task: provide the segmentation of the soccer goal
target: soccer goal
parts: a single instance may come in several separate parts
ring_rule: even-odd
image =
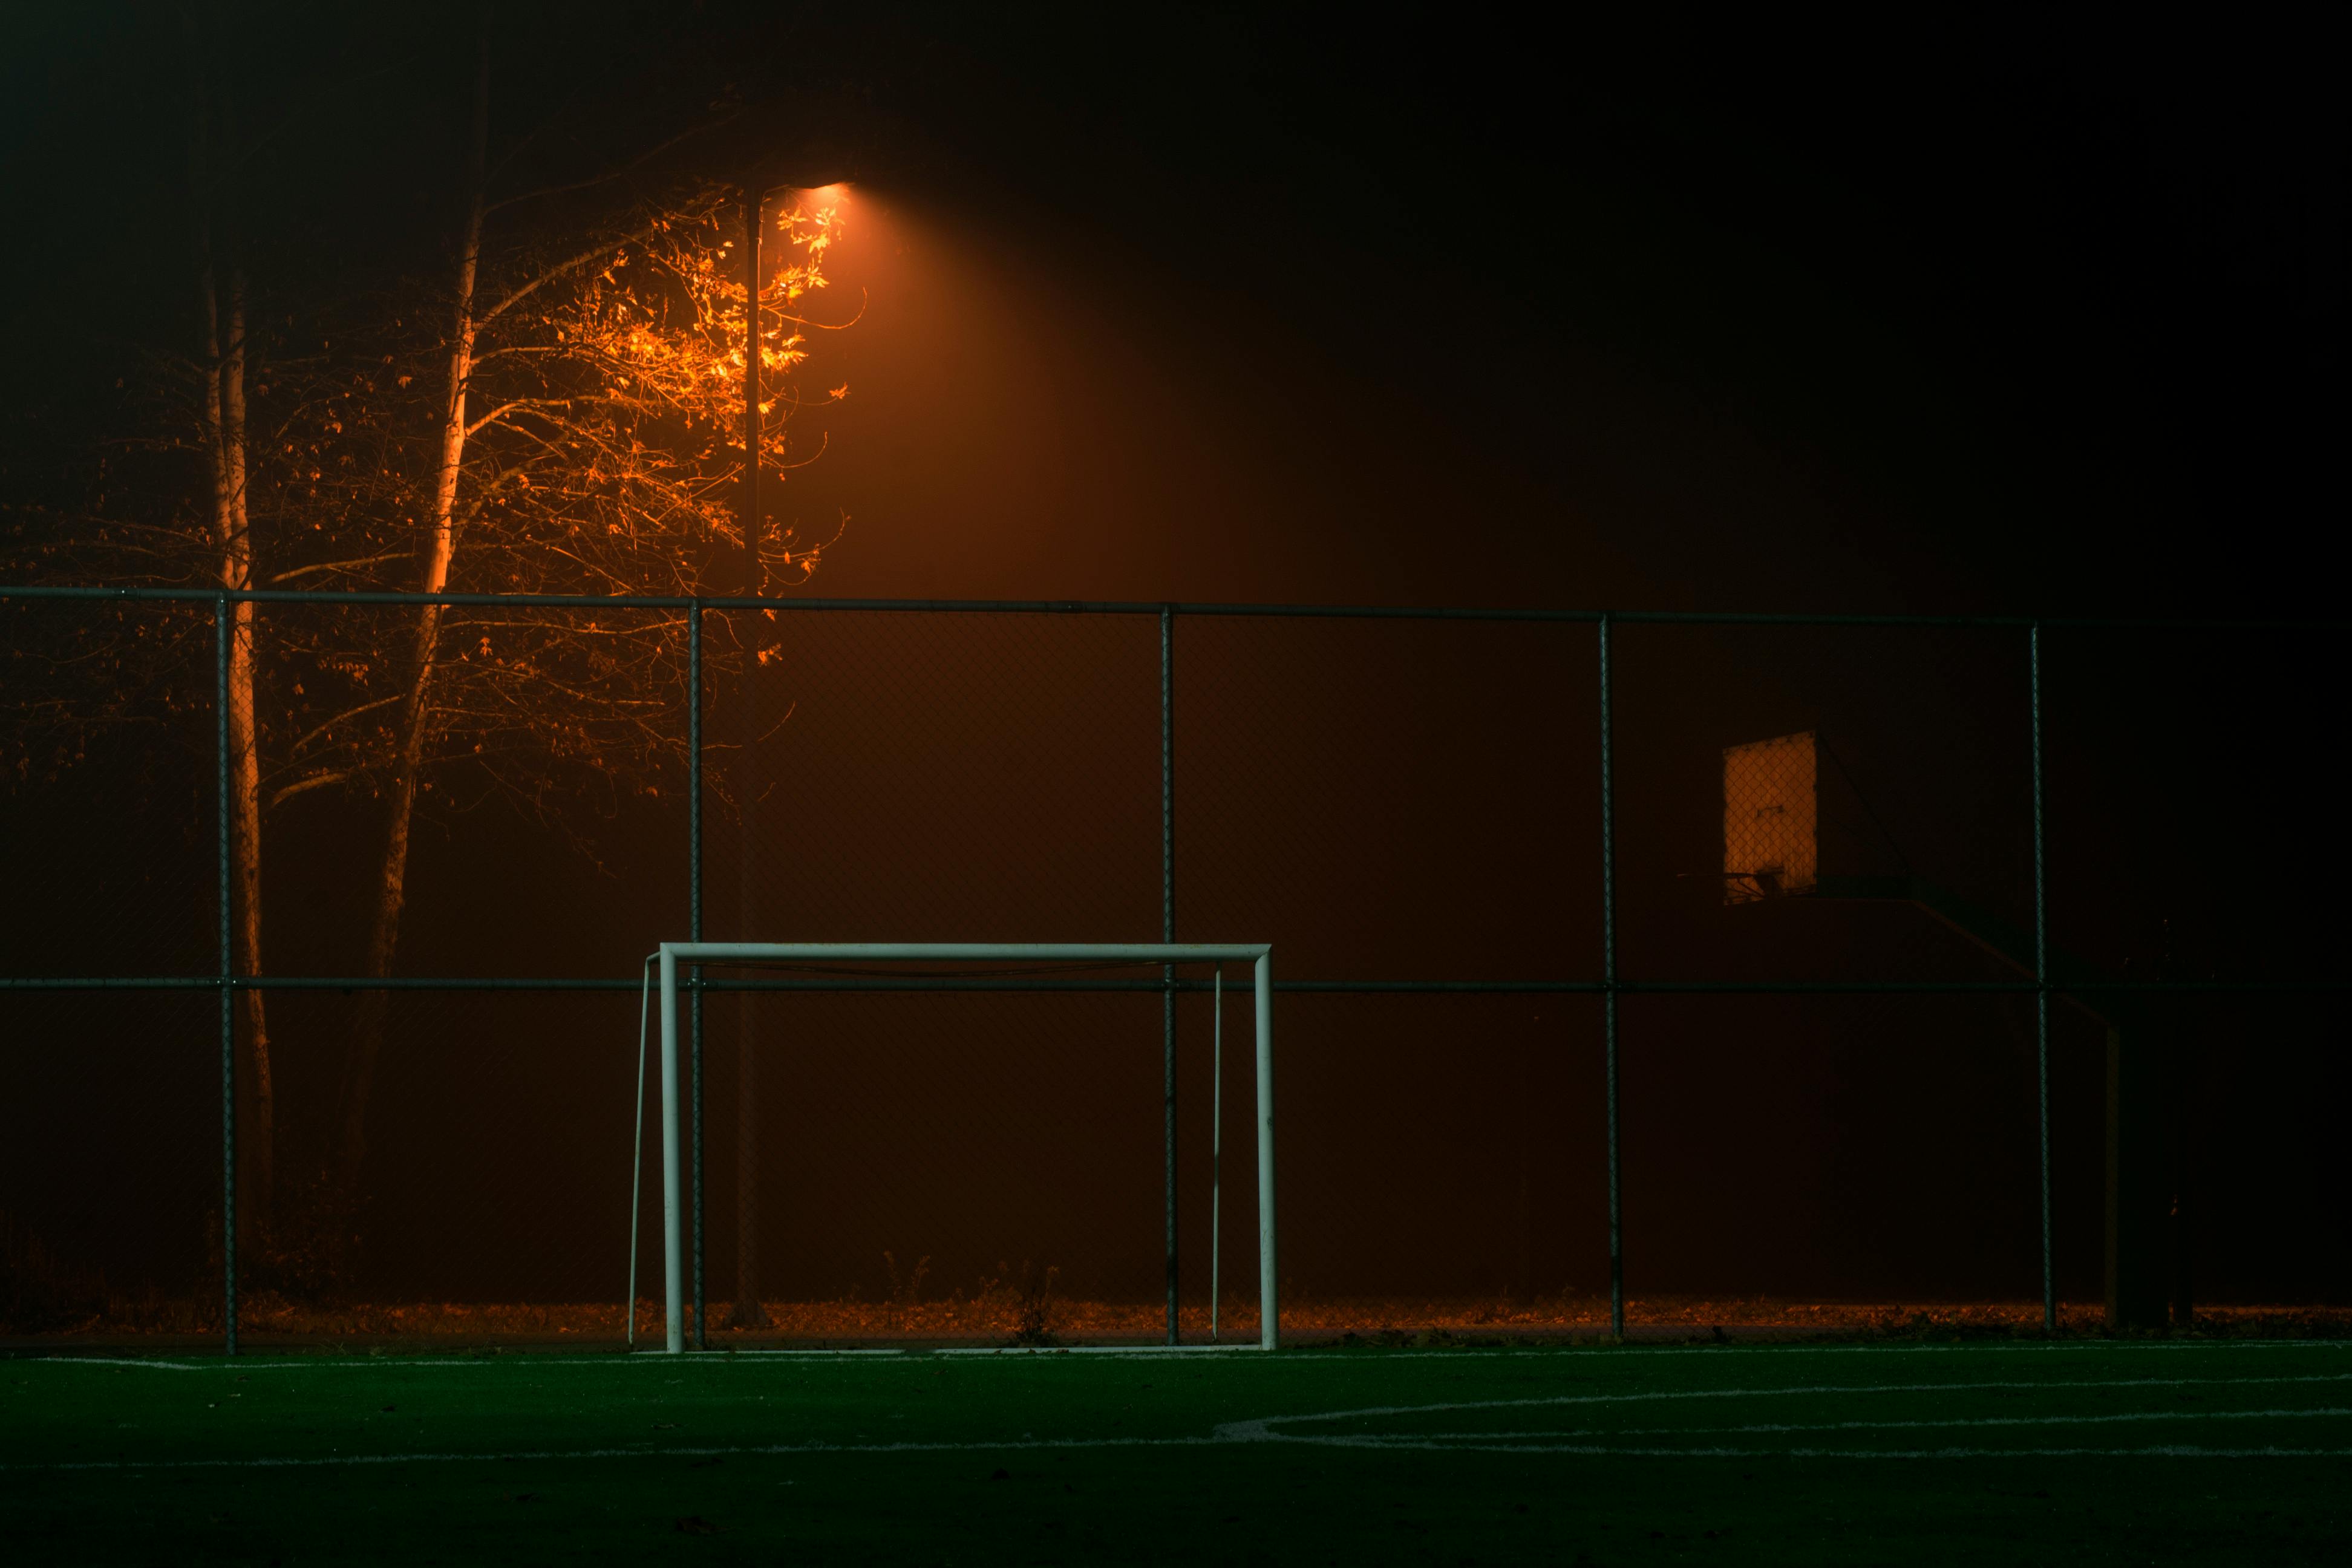
[[[782,943],[665,942],[648,960],[648,971],[657,968],[666,1350],[672,1354],[685,1351],[684,1218],[681,1210],[681,1153],[678,1010],[681,966],[803,965],[929,963],[1125,965],[1249,964],[1254,976],[1260,1319],[1259,1348],[1272,1350],[1278,1344],[1276,1203],[1271,1028],[1270,947],[1266,944],[1162,943]],[[656,1006],[650,972],[646,1005]]]

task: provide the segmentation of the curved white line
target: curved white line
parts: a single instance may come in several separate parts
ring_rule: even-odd
[[[2242,1386],[2352,1382],[2352,1373],[2236,1378],[2120,1379],[1911,1384],[1819,1384],[1700,1390],[1662,1390],[1538,1397],[1510,1400],[1446,1402],[1418,1405],[1386,1405],[1335,1412],[1272,1416],[1220,1425],[1214,1429],[1221,1439],[1230,1441],[1329,1441],[1321,1437],[1274,1430],[1276,1426],[1474,1410],[1560,1407],[1709,1399],[2025,1390],[2050,1393],[2093,1388],[2168,1388],[2218,1385]]]
[[[2203,1421],[2352,1416],[2352,1407],[2329,1406],[2239,1410],[2180,1410],[2074,1415],[1967,1417],[1940,1420],[1861,1420],[1821,1423],[1766,1423],[1715,1426],[1617,1428],[1590,1428],[1553,1431],[1444,1432],[1402,1435],[1391,1438],[1362,1434],[1363,1443],[1470,1445],[1475,1443],[1699,1436],[2090,1425],[2172,1420]]]

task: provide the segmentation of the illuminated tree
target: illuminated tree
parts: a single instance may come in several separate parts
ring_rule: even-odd
[[[325,575],[341,584],[442,592],[693,595],[747,552],[735,498],[742,464],[746,288],[730,258],[739,216],[731,192],[704,184],[642,189],[631,176],[653,156],[556,189],[494,198],[488,170],[488,68],[478,76],[466,211],[441,332],[399,338],[350,395],[396,415],[352,422],[321,402],[322,445],[359,446],[336,464],[348,561]],[[385,839],[374,895],[365,973],[391,974],[406,895],[409,839],[420,795],[441,772],[458,770],[557,821],[563,798],[656,793],[683,784],[686,616],[623,611],[608,616],[435,605],[416,610],[404,648],[386,650],[370,613],[327,618],[300,656],[344,700],[296,741],[274,801],[329,784],[367,787],[385,805]],[[824,287],[824,257],[841,227],[835,212],[794,207],[774,218],[786,262],[762,280],[760,348],[764,383],[783,389],[806,356],[806,298]],[[355,1201],[368,1145],[367,1111],[385,1032],[386,994],[364,995],[339,1094],[336,1183],[344,1204]],[[806,580],[829,543],[765,521],[757,553],[772,587]],[[527,223],[497,249],[494,218],[582,192],[612,191],[583,220]],[[781,390],[763,405],[761,461],[772,473],[792,468],[795,396]],[[711,661],[722,672],[743,652],[721,643]],[[430,437],[417,436],[422,396],[432,397]]]
[[[141,483],[98,485],[85,503],[18,517],[7,550],[11,577],[87,583],[448,592],[685,595],[744,586],[740,560],[753,554],[770,588],[806,581],[829,542],[769,521],[748,542],[739,516],[747,292],[740,266],[740,208],[730,190],[675,173],[675,149],[724,114],[575,172],[541,158],[538,183],[509,190],[538,129],[492,162],[487,50],[476,68],[456,246],[441,278],[309,277],[277,290],[295,306],[257,302],[212,216],[226,204],[206,134],[196,137],[200,317],[194,355],[151,362],[142,430],[110,459],[116,479],[138,465]],[[230,703],[234,877],[239,970],[264,973],[263,833],[296,802],[339,794],[379,805],[384,831],[372,881],[365,974],[392,974],[407,894],[410,836],[421,801],[498,790],[583,842],[582,825],[628,795],[676,791],[685,782],[686,621],[684,614],[541,612],[511,607],[252,607],[235,609]],[[210,614],[190,608],[139,616],[108,608],[43,655],[44,700],[15,704],[8,760],[20,775],[69,765],[93,727],[209,721]],[[767,387],[760,458],[772,475],[797,467],[794,384],[838,216],[796,206],[771,218],[784,264],[762,279],[759,353]],[[385,994],[369,992],[358,1004],[319,1190],[295,1228],[347,1235],[367,1160],[369,1101],[385,1038]],[[240,1017],[256,1101],[246,1132],[247,1192],[267,1248],[281,1157],[263,994],[246,990]],[[720,620],[707,661],[714,679],[740,669],[748,657]]]

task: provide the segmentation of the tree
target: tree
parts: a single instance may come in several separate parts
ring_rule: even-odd
[[[751,549],[775,583],[806,581],[831,540],[802,541],[788,528],[746,541],[733,497],[743,466],[746,289],[728,263],[730,192],[704,182],[645,186],[635,178],[673,142],[556,188],[499,197],[491,191],[488,52],[478,65],[463,224],[447,298],[446,336],[384,357],[398,364],[443,353],[430,469],[389,463],[373,445],[349,502],[379,521],[350,578],[438,595],[459,585],[492,592],[692,595],[718,564]],[[319,654],[327,666],[369,670],[371,686],[316,732],[312,772],[285,788],[365,780],[384,800],[386,831],[365,965],[372,979],[391,975],[405,899],[410,835],[420,795],[435,768],[463,763],[539,810],[565,781],[656,794],[684,762],[685,616],[624,613],[583,622],[564,615],[453,609],[422,606],[393,690],[374,689],[375,649]],[[788,261],[764,281],[758,342],[763,374],[781,383],[806,358],[805,298],[824,287],[824,255],[840,230],[837,213],[792,207],[775,219]],[[340,1092],[335,1184],[343,1208],[356,1205],[368,1147],[368,1111],[385,1034],[386,994],[376,991],[362,1002]],[[572,221],[530,225],[499,255],[487,254],[492,216],[562,195]],[[757,444],[772,471],[791,466],[791,417],[802,401],[782,394],[767,404]],[[406,584],[377,569],[414,539],[419,575]],[[424,379],[422,367],[393,378],[400,388]],[[582,193],[611,193],[583,214]]]
[[[210,481],[209,510],[221,587],[234,592],[254,584],[254,546],[248,490],[246,279],[232,246],[226,262],[215,253],[215,230],[224,186],[214,151],[209,84],[199,78],[192,95],[195,112],[191,140],[199,311],[198,430]],[[226,722],[233,930],[244,973],[262,973],[260,758],[256,731],[254,605],[242,600],[232,605],[227,628]],[[255,1211],[267,1221],[274,1203],[277,1118],[265,994],[250,987],[242,993],[246,1045],[251,1065],[254,1126],[246,1173],[253,1190]],[[192,20],[188,26],[191,46],[199,44]],[[191,47],[191,58],[203,60],[202,47]]]
[[[303,270],[285,254],[257,302],[224,210],[257,198],[247,143],[225,152],[213,118],[195,140],[195,352],[143,361],[139,429],[117,444],[111,475],[142,464],[142,483],[94,485],[80,502],[18,515],[10,575],[85,583],[381,590],[692,595],[757,543],[772,586],[807,580],[829,542],[775,526],[747,541],[733,500],[744,463],[741,386],[746,319],[729,191],[677,169],[681,144],[725,120],[723,107],[666,131],[620,127],[591,158],[542,122],[494,152],[488,47],[475,57],[455,243],[441,276],[345,266]],[[365,973],[389,977],[396,957],[414,819],[438,781],[499,790],[570,832],[574,805],[675,788],[685,763],[686,617],[635,612],[593,616],[423,606],[388,643],[382,612],[344,606],[257,618],[250,604],[235,611],[230,712],[237,967],[264,972],[263,832],[282,813],[336,793],[379,804],[385,834],[372,892]],[[164,636],[122,615],[90,616],[86,637],[44,659],[52,700],[16,704],[10,757],[19,773],[68,767],[93,726],[209,721],[209,614],[172,615]],[[348,1232],[366,1166],[369,1109],[386,1024],[383,992],[362,994],[329,1137],[304,1224],[271,1226],[281,1154],[261,993],[246,991],[241,1017],[256,1096],[244,1157],[262,1240]],[[790,379],[806,355],[804,302],[822,288],[836,215],[793,208],[776,218],[786,262],[763,288],[759,357],[777,394],[759,442],[772,472],[793,465]],[[722,679],[747,657],[721,638],[707,663]],[[201,117],[217,98],[208,80],[194,100]]]
[[[195,309],[186,342],[140,356],[135,409],[142,427],[107,443],[88,485],[51,484],[69,500],[19,505],[0,555],[12,577],[136,586],[249,588],[257,584],[257,518],[269,511],[268,477],[251,460],[256,414],[249,390],[257,351],[240,228],[245,192],[239,172],[253,138],[241,136],[215,60],[217,40],[190,15],[182,25],[186,88],[187,297]],[[9,706],[5,751],[18,782],[53,776],[83,758],[95,737],[109,731],[213,719],[210,646],[216,632],[209,607],[156,611],[117,608],[89,615],[68,634],[12,638],[12,655],[45,678]],[[226,716],[234,965],[245,973],[263,973],[261,710],[253,605],[240,602],[229,610]],[[252,1218],[266,1226],[274,1202],[277,1136],[275,1075],[264,993],[248,987],[238,999],[248,1088],[242,1191]],[[202,682],[186,678],[192,667],[208,671]]]

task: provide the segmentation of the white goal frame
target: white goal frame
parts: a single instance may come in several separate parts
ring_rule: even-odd
[[[685,1352],[680,1160],[677,1005],[679,965],[777,963],[1108,963],[1139,964],[1249,963],[1254,967],[1261,1350],[1275,1350],[1278,1342],[1270,944],[1135,943],[782,943],[689,942],[661,943],[658,950],[660,1004],[660,1063],[667,1352]]]

